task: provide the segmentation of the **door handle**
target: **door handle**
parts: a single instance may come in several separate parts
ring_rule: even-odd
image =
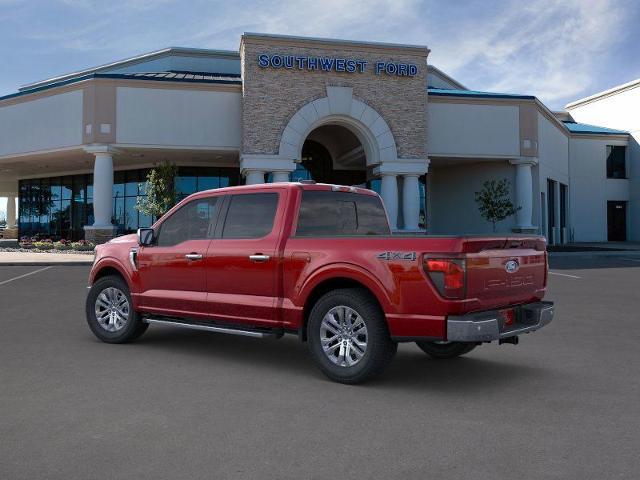
[[[203,256],[202,254],[192,253],[185,255],[185,258],[192,261],[198,260],[202,260]]]
[[[255,254],[249,256],[250,261],[260,263],[268,261],[271,257],[268,255],[259,254]]]

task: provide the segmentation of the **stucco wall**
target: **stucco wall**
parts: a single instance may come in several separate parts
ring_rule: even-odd
[[[571,180],[570,185],[571,225],[574,230],[574,240],[583,242],[592,241],[596,242],[607,241],[607,201],[612,200],[629,201],[629,179],[606,179],[606,145],[625,145],[627,142],[603,139],[573,138],[571,140],[570,151],[570,172]]]
[[[500,180],[504,178],[509,179],[512,200],[515,204],[514,188],[515,178],[515,167],[506,162],[501,161],[483,162],[470,159],[466,163],[453,166],[431,167],[429,173],[428,194],[428,233],[433,234],[465,234],[488,233],[492,232],[492,225],[484,220],[480,215],[475,200],[475,192],[480,190],[484,181],[489,180]],[[515,217],[511,217],[497,224],[498,233],[511,233],[511,228],[515,226]]]
[[[83,94],[81,90],[77,90],[19,103],[0,106],[0,156],[54,149],[78,145],[82,143]]]
[[[239,149],[241,140],[241,92],[229,92],[198,90],[180,90],[153,88],[117,87],[117,142],[127,144],[158,145],[196,147],[210,147]]]
[[[243,131],[242,152],[248,154],[277,154],[282,133],[290,118],[307,103],[327,96],[326,86],[338,86],[353,87],[353,97],[364,102],[379,113],[388,124],[395,140],[399,157],[425,159],[426,155],[426,78],[427,72],[426,51],[421,55],[403,48],[387,49],[378,51],[361,45],[348,43],[333,45],[329,44],[297,43],[295,39],[275,43],[270,39],[244,38],[241,48],[243,75]],[[285,55],[361,59],[369,62],[364,73],[350,73],[330,71],[315,71],[281,68],[261,68],[258,64],[258,55],[264,53]],[[374,64],[378,61],[411,63],[417,65],[418,71],[415,77],[379,75],[374,74]]]
[[[519,107],[511,105],[506,106],[456,103],[444,103],[440,101],[430,101],[427,116],[428,121],[427,140],[430,155],[466,155],[507,156],[520,157],[519,137]]]
[[[570,113],[576,121],[617,129],[629,131],[632,138],[629,144],[628,152],[629,192],[629,207],[627,216],[629,239],[635,241],[640,241],[640,84],[635,87],[570,109]]]

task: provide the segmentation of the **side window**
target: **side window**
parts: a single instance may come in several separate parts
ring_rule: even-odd
[[[258,194],[251,194],[235,195],[231,196],[229,207],[221,238],[247,239],[264,237],[270,233],[273,227],[278,201],[278,193],[260,193]]]
[[[213,227],[211,224],[216,218],[216,208],[218,201],[218,197],[211,197],[191,201],[183,206],[175,212],[161,224],[157,242],[158,246],[173,246],[188,240],[203,239],[210,238],[213,233]]]
[[[379,197],[345,192],[336,192],[308,190],[303,192],[299,212],[296,236],[306,237],[315,236],[385,235],[389,235],[390,231],[385,213]]]

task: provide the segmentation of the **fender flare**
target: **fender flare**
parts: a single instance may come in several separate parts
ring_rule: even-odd
[[[89,285],[94,285],[96,275],[105,268],[114,268],[122,276],[127,283],[131,292],[134,293],[134,283],[131,274],[125,266],[115,257],[107,256],[99,259],[92,267],[89,280]]]
[[[321,283],[325,281],[337,278],[346,278],[362,284],[369,289],[377,300],[385,314],[392,313],[396,310],[387,290],[381,282],[369,271],[357,265],[346,263],[335,263],[322,266],[307,277],[300,289],[297,297],[299,306],[304,308],[313,290]]]

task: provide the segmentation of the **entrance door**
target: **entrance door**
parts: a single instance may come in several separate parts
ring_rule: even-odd
[[[626,221],[627,202],[621,201],[607,201],[607,208],[608,238],[609,241],[626,241],[626,232],[627,228]]]

